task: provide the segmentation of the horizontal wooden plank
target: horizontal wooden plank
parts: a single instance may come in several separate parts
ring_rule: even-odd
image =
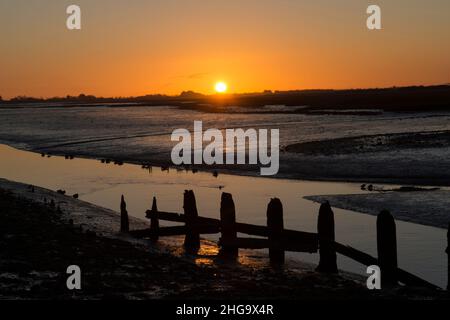
[[[234,240],[226,240],[226,241],[221,239],[219,242],[219,245],[224,246],[228,246],[241,248],[250,249],[261,249],[268,248],[270,242],[266,239],[250,238],[243,238],[239,237],[241,238],[237,238]]]
[[[433,289],[440,289],[440,288],[428,282],[427,281],[408,272],[399,268],[397,270],[397,274],[398,280],[406,285],[416,286],[428,288]]]
[[[172,222],[176,222],[185,223],[186,219],[184,214],[173,213],[169,212],[152,212],[151,210],[147,210],[146,213],[146,217],[150,219],[151,218],[156,218],[160,220],[163,220]],[[211,218],[203,217],[199,216],[201,217],[197,217],[197,221],[202,224],[208,224],[218,226],[220,225],[220,220]]]
[[[358,262],[364,265],[368,266],[373,265],[377,265],[378,263],[378,259],[373,257],[372,256],[349,246],[346,246],[336,242],[335,241],[334,245],[336,252],[341,254]]]
[[[131,235],[137,238],[144,238],[149,237],[155,235],[162,236],[166,236],[185,235],[187,230],[186,226],[174,226],[172,227],[161,227],[156,230],[145,229],[141,230],[136,230],[130,231]],[[218,226],[204,225],[193,225],[194,229],[201,234],[215,234],[219,232]]]
[[[147,210],[146,213],[146,217],[150,219],[151,218],[156,218],[162,220],[174,222],[180,222],[184,223],[185,222],[185,218],[184,215],[175,213],[165,212],[154,212],[150,210]]]
[[[191,226],[195,232],[197,232],[200,234],[216,234],[220,232],[220,230],[219,226],[209,224],[205,224],[201,223],[202,224],[195,224]]]
[[[284,247],[285,251],[298,252],[313,253],[317,253],[318,249],[318,243],[317,241],[307,242],[299,242],[285,241],[284,243]]]
[[[283,237],[288,241],[318,242],[318,235],[315,233],[311,233],[293,230],[283,229]],[[237,232],[255,236],[268,237],[269,233],[269,229],[265,226],[261,226],[243,223],[236,223]]]
[[[261,226],[243,223],[236,223],[236,231],[242,233],[257,236],[267,237],[268,235],[268,228],[265,226]]]
[[[284,238],[288,241],[309,242],[314,242],[318,243],[318,234],[316,233],[305,232],[301,231],[291,230],[285,229],[284,231],[283,229],[283,234]]]
[[[236,222],[236,228],[237,232],[255,236],[268,237],[269,230],[268,230],[267,226],[262,226]],[[169,212],[161,212],[159,211],[155,213],[148,209],[146,216],[148,218],[157,218],[160,220],[175,222],[185,223],[186,220],[184,214],[181,214]],[[285,229],[283,232],[285,238],[294,241],[294,240],[301,241],[317,241],[317,233],[311,233]],[[197,219],[198,222],[204,224],[208,224],[220,226],[220,220],[212,218],[203,217],[199,216]]]
[[[334,245],[336,252],[341,254],[358,262],[362,264],[367,266],[374,265],[378,265],[378,259],[370,255],[349,246],[346,246],[336,242],[335,241]],[[405,285],[414,286],[424,287],[432,289],[439,289],[438,287],[430,283],[425,280],[410,273],[402,269],[397,268],[397,280]]]

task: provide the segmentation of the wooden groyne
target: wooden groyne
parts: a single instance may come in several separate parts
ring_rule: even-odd
[[[351,247],[335,242],[335,235],[334,214],[328,202],[321,205],[319,211],[317,233],[285,229],[283,219],[283,205],[278,198],[271,199],[268,205],[266,214],[267,222],[265,226],[236,222],[236,215],[234,202],[231,193],[222,193],[219,219],[203,217],[198,214],[195,196],[192,190],[184,192],[183,213],[179,213],[159,211],[156,198],[153,198],[152,208],[146,211],[146,216],[150,221],[150,227],[142,230],[128,230],[128,215],[124,198],[121,199],[121,230],[128,233],[137,238],[147,238],[155,242],[161,237],[185,235],[184,246],[187,252],[196,253],[200,247],[200,235],[205,234],[220,234],[218,245],[220,246],[219,255],[225,257],[237,257],[240,249],[268,249],[270,264],[278,266],[283,265],[286,251],[313,253],[319,253],[320,259],[319,264],[316,270],[323,273],[338,273],[337,254],[342,255],[366,266],[376,265],[380,267],[382,274],[382,283],[389,286],[401,284],[436,289],[440,288],[398,267],[397,260],[396,228],[393,216],[386,209],[377,216],[377,240],[378,258]],[[160,220],[180,223],[180,226],[160,226]],[[243,234],[252,237],[242,237],[237,234]],[[445,253],[449,254],[449,248]]]

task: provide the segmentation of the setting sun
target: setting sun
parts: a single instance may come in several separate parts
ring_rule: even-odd
[[[215,91],[218,93],[225,93],[227,90],[227,84],[223,82],[219,82],[217,83],[216,83],[215,87]]]

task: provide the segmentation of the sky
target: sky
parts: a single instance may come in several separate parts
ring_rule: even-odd
[[[132,96],[160,93],[173,95],[188,90],[212,94],[217,81],[227,82],[230,92],[255,92],[265,90],[284,90],[326,88],[359,88],[450,83],[450,0],[397,0],[393,1],[371,0],[310,0],[109,0],[0,0],[0,94],[4,99],[20,95],[47,97],[86,94],[101,96]],[[81,6],[82,29],[74,31],[66,29],[66,7],[72,4]],[[379,4],[382,14],[382,30],[368,30],[366,26],[368,4]]]

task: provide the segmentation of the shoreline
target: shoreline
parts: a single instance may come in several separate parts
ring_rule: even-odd
[[[61,300],[72,299],[87,300],[110,299],[187,299],[191,300],[240,298],[244,300],[263,299],[278,300],[283,299],[316,301],[350,299],[360,300],[393,299],[398,300],[447,299],[445,292],[415,288],[397,287],[374,292],[365,289],[365,277],[342,271],[335,275],[318,274],[311,266],[299,261],[295,262],[295,270],[245,266],[238,263],[217,262],[213,264],[194,264],[191,256],[175,255],[169,250],[164,251],[165,245],[151,245],[146,241],[136,240],[117,231],[120,223],[120,215],[113,211],[39,187],[32,188],[26,184],[0,179],[0,200],[5,211],[0,217],[7,236],[0,237],[0,248],[6,245],[9,250],[1,252],[3,258],[0,263],[0,286],[3,290],[0,299],[56,299]],[[65,270],[58,270],[67,262],[79,264],[88,273],[85,288],[78,293],[69,292],[64,286],[66,278]],[[17,222],[11,224],[10,207],[19,207]],[[43,252],[36,254],[34,246],[52,248],[49,257]],[[148,225],[130,216],[130,225],[134,228]],[[14,249],[16,244],[26,251],[18,256]],[[17,265],[19,259],[22,266],[18,272],[7,266]],[[62,238],[53,238],[55,227]],[[27,227],[37,235],[27,236]],[[48,207],[52,199],[57,209]],[[24,236],[25,241],[16,242]],[[14,228],[19,228],[19,233],[15,232]],[[66,261],[66,254],[71,258]],[[32,256],[26,254],[30,251]]]

